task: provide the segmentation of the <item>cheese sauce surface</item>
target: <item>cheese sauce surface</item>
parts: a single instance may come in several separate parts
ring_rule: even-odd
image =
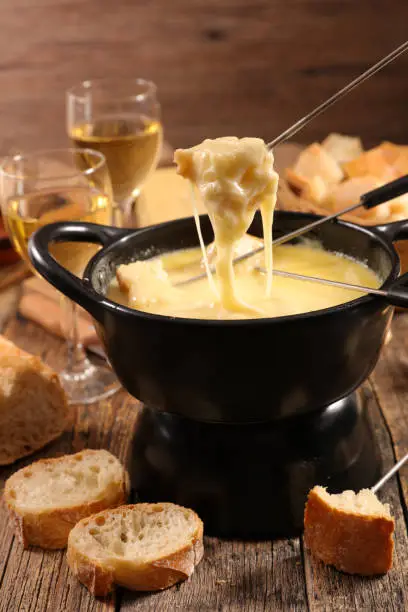
[[[362,296],[358,292],[302,281],[275,276],[271,297],[265,294],[265,275],[256,270],[257,266],[265,264],[261,254],[235,265],[236,293],[257,309],[245,312],[225,308],[220,299],[216,298],[206,278],[184,286],[176,287],[177,283],[203,272],[203,261],[200,247],[166,253],[156,258],[119,267],[122,289],[115,278],[112,282],[107,296],[114,301],[143,311],[179,317],[202,319],[241,319],[290,315],[313,311],[337,305]],[[326,251],[317,244],[307,243],[295,245],[282,245],[274,248],[274,265],[276,269],[375,288],[380,287],[380,280],[373,271],[361,263]],[[236,254],[259,245],[259,241],[245,237],[245,245],[239,244],[235,251]],[[213,244],[207,250],[210,256],[214,254]]]

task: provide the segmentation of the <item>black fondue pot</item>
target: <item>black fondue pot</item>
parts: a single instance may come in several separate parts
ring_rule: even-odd
[[[186,218],[139,230],[120,229],[77,222],[52,224],[42,228],[30,239],[29,254],[34,267],[56,288],[91,313],[110,362],[125,389],[144,403],[135,437],[133,483],[142,499],[175,501],[195,508],[202,516],[208,531],[222,535],[258,536],[290,533],[301,527],[304,502],[308,491],[314,484],[328,485],[332,491],[372,485],[381,470],[362,398],[354,392],[374,369],[394,311],[391,302],[383,297],[364,296],[338,306],[300,315],[237,321],[197,320],[144,313],[118,304],[105,297],[117,266],[167,251],[199,245],[194,220]],[[367,263],[383,280],[382,289],[399,288],[398,306],[404,301],[404,282],[408,281],[408,275],[399,278],[399,260],[392,241],[408,238],[408,220],[369,229],[344,222],[330,222],[307,234],[319,240],[326,249],[347,255]],[[104,247],[91,259],[81,280],[59,265],[48,252],[53,241],[73,241],[98,243]],[[276,238],[316,219],[314,215],[278,211],[273,225]],[[213,240],[212,228],[206,215],[200,220],[206,244]],[[262,236],[261,218],[257,214],[249,231],[255,236]],[[313,290],[310,285],[299,282],[299,292]]]

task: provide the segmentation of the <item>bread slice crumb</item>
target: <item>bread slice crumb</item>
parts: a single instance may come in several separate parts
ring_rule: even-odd
[[[315,486],[309,493],[304,516],[304,539],[307,547],[315,557],[339,570],[350,574],[371,575],[385,574],[392,566],[394,521],[388,504],[382,504],[371,490],[365,488],[359,492],[345,491],[339,494],[329,494],[322,486]]]
[[[57,458],[40,460],[16,472],[6,481],[4,497],[10,516],[14,523],[16,535],[24,547],[31,545],[52,549],[63,548],[67,545],[69,533],[74,525],[83,518],[101,510],[118,506],[126,502],[129,490],[129,476],[117,458],[106,450],[84,450],[78,453]]]
[[[112,590],[115,583],[133,590],[146,591],[155,591],[167,588],[189,577],[203,557],[203,524],[199,517],[192,510],[170,503],[141,503],[104,511],[79,522],[70,533],[68,542],[67,561],[71,570],[84,585],[96,596],[105,596]]]

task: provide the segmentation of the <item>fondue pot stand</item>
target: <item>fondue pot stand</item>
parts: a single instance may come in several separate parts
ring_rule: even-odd
[[[204,521],[207,533],[222,536],[257,537],[289,536],[302,529],[304,504],[309,490],[316,484],[327,486],[331,492],[372,486],[380,475],[381,466],[368,418],[364,394],[358,389],[374,368],[391,321],[394,306],[383,297],[366,296],[341,305],[309,313],[273,318],[225,321],[184,319],[146,313],[114,303],[105,296],[118,265],[151,257],[164,251],[199,246],[193,218],[186,218],[139,230],[120,229],[78,222],[50,224],[37,231],[29,242],[29,255],[34,266],[44,278],[90,313],[112,367],[126,390],[144,403],[138,417],[132,456],[132,483],[140,501],[172,501],[195,509]],[[325,223],[307,236],[319,240],[326,249],[348,255],[366,263],[383,279],[383,289],[399,287],[399,306],[408,274],[399,278],[399,259],[391,242],[408,238],[408,220],[373,228],[361,227],[341,221]],[[88,263],[82,281],[58,264],[49,253],[49,244],[55,241],[95,242],[104,246]],[[276,238],[316,219],[314,215],[277,211],[273,225]],[[200,218],[205,243],[213,241],[213,232],[207,215]],[[257,213],[249,232],[262,237],[262,222]],[[308,284],[299,282],[299,292],[313,290]]]

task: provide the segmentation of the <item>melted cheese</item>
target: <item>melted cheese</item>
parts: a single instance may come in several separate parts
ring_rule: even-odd
[[[202,272],[202,255],[200,247],[166,253],[155,259],[119,266],[120,276],[127,279],[128,284],[121,290],[116,279],[112,282],[107,296],[116,302],[145,311],[169,316],[202,319],[234,319],[284,316],[317,310],[337,305],[361,297],[359,293],[344,289],[275,276],[272,296],[265,295],[265,276],[255,269],[263,263],[262,253],[236,265],[236,285],[239,293],[250,297],[257,310],[243,312],[226,308],[219,298],[215,296],[206,278],[187,285],[176,287],[177,283]],[[360,262],[324,250],[319,244],[306,242],[298,245],[282,245],[274,248],[274,265],[276,269],[376,288],[381,283],[373,271]],[[249,248],[259,246],[259,238],[245,237],[236,247],[238,252],[243,252]]]
[[[176,150],[174,157],[180,174],[191,181],[200,194],[213,226],[217,256],[216,261],[216,269],[220,292],[221,303],[226,310],[243,314],[261,314],[257,307],[248,305],[238,296],[233,265],[233,260],[237,242],[244,236],[252,221],[257,208],[261,210],[265,240],[265,264],[267,271],[266,294],[270,295],[272,280],[272,226],[278,181],[278,176],[273,168],[273,155],[267,148],[263,140],[255,138],[246,138],[226,137],[213,140],[205,140],[201,144],[186,150]]]

